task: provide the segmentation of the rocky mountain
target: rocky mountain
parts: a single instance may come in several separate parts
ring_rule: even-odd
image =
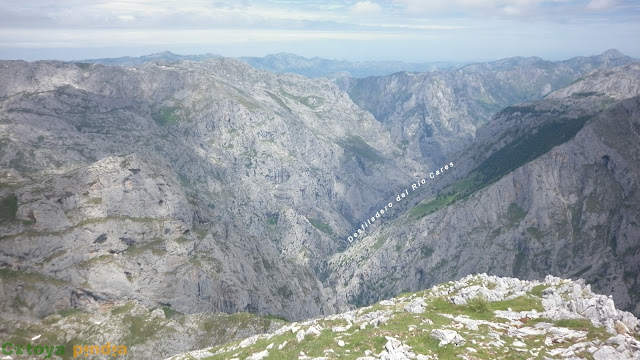
[[[107,58],[89,59],[74,61],[74,63],[82,63],[99,64],[113,66],[138,66],[144,63],[154,61],[167,61],[172,62],[184,60],[195,61],[201,61],[213,58],[218,58],[222,57],[221,55],[211,54],[211,53],[196,55],[181,55],[173,53],[169,51],[163,51],[163,52],[140,56],[141,57],[133,57],[129,56],[113,58]]]
[[[269,54],[263,57],[239,57],[238,59],[257,69],[265,70],[278,73],[293,73],[313,78],[330,76],[340,73],[345,73],[351,77],[383,76],[402,71],[409,71],[418,72],[456,69],[466,63],[444,62],[410,63],[399,61],[366,61],[354,62],[343,60],[334,60],[317,57],[308,58],[288,53]],[[128,57],[91,59],[79,60],[74,62],[109,65],[114,66],[138,66],[146,62],[155,61],[177,61],[182,60],[201,61],[212,58],[217,58],[222,56],[213,54],[191,55],[179,55],[168,51],[137,57]]]
[[[340,314],[286,325],[271,333],[255,336],[228,344],[174,356],[167,360],[208,359],[327,359],[340,358],[366,360],[385,359],[498,359],[562,358],[606,360],[640,358],[640,340],[632,334],[639,329],[640,322],[632,314],[616,309],[612,300],[606,296],[595,294],[581,281],[575,282],[549,276],[542,282],[495,277],[481,274],[442,284],[418,293],[406,293],[370,306]]]
[[[131,66],[108,66],[86,63],[0,61],[0,320],[0,336],[26,341],[38,336],[65,344],[112,339],[137,345],[136,356],[158,349],[152,359],[210,346],[272,330],[281,324],[274,316],[299,321],[338,313],[476,273],[540,280],[549,275],[583,279],[597,292],[611,295],[620,308],[639,314],[640,203],[638,185],[640,162],[640,65],[612,50],[599,56],[558,62],[519,58],[430,73],[404,73],[365,79],[342,77],[312,79],[258,70],[237,59],[153,61]],[[432,357],[441,353],[396,337],[368,350],[380,358],[384,344]],[[591,305],[576,300],[565,308],[580,313]],[[101,336],[95,326],[106,321],[114,324]],[[585,350],[607,348],[589,338]],[[610,310],[609,318],[623,322],[629,317]],[[224,323],[230,321],[228,333],[209,323]],[[531,346],[527,351],[569,351]],[[263,354],[269,344],[261,344],[251,350]],[[626,341],[620,352],[631,351],[634,343]],[[518,291],[533,292],[526,280]],[[514,301],[505,293],[495,301]]]
[[[148,306],[167,305],[178,311],[250,311],[296,319],[335,311],[335,297],[325,292],[317,274],[325,272],[327,255],[346,247],[346,229],[390,195],[393,188],[424,171],[421,164],[401,159],[378,122],[351,102],[348,96],[327,80],[312,81],[297,75],[277,75],[256,70],[234,59],[213,59],[202,62],[151,63],[135,68],[49,62],[3,62],[0,66],[2,192],[0,197],[6,206],[0,230],[0,264],[11,271],[42,274],[43,286],[24,288],[17,282],[4,283],[3,298],[19,293],[35,314],[42,315],[71,306],[88,306],[123,298],[137,299]],[[64,282],[63,288],[44,285],[49,276]]]
[[[416,290],[441,282],[480,272],[531,279],[543,278],[548,272],[563,277],[582,277],[598,291],[612,295],[622,308],[638,313],[640,248],[638,181],[640,165],[640,65],[633,64],[610,70],[598,71],[540,101],[505,108],[490,123],[478,129],[475,144],[456,156],[457,164],[450,176],[433,185],[434,192],[422,191],[415,201],[424,200],[346,250],[332,257],[333,276],[330,280],[349,301],[364,304],[408,290]],[[585,93],[586,84],[590,84],[592,92]]]
[[[263,57],[240,57],[239,59],[258,69],[266,70],[279,73],[294,73],[309,77],[321,77],[332,76],[339,73],[346,73],[349,77],[360,78],[364,78],[372,76],[383,76],[402,71],[419,72],[442,70],[452,70],[464,65],[464,63],[448,62],[409,63],[398,61],[357,61],[333,60],[317,57],[309,58],[287,53],[280,53],[267,55]]]
[[[372,113],[392,136],[392,141],[402,147],[404,156],[420,161],[427,161],[431,167],[439,167],[439,163],[448,162],[448,157],[470,145],[478,128],[489,121],[496,112],[508,106],[540,99],[553,91],[568,85],[593,70],[610,68],[638,61],[613,50],[609,50],[601,55],[575,58],[558,62],[547,61],[536,57],[527,58],[515,57],[488,63],[469,64],[453,71],[440,71],[420,73],[403,72],[382,77],[372,77],[360,79],[342,77],[335,80],[360,107]]]

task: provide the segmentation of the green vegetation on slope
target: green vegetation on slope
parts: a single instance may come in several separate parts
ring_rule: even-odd
[[[314,320],[306,324],[290,324],[291,329],[258,338],[241,346],[236,342],[209,349],[212,355],[205,360],[213,360],[233,358],[246,359],[260,353],[264,359],[294,359],[303,354],[310,358],[322,357],[332,359],[356,359],[366,355],[379,354],[391,337],[409,346],[414,353],[445,359],[451,359],[463,356],[470,356],[475,359],[494,359],[499,358],[522,359],[530,358],[532,354],[529,350],[534,351],[536,358],[554,356],[554,351],[566,348],[573,343],[560,341],[545,345],[546,336],[555,336],[552,332],[542,335],[510,335],[510,331],[500,330],[502,345],[496,345],[494,336],[498,327],[508,327],[513,329],[536,328],[536,324],[545,323],[551,326],[583,331],[586,340],[601,342],[611,336],[603,328],[593,326],[589,320],[562,320],[554,321],[548,318],[534,316],[545,312],[540,296],[548,284],[539,284],[528,294],[508,300],[490,301],[481,296],[468,300],[466,305],[454,305],[447,296],[433,296],[431,290],[401,294],[385,305],[379,304],[357,310],[354,315],[353,326],[340,316]],[[456,347],[452,344],[440,345],[430,332],[437,329],[454,330],[465,339],[465,345]],[[407,311],[405,305],[417,299],[423,299],[425,304],[423,313],[412,313]],[[523,312],[523,318],[515,321],[506,318],[497,311]],[[366,319],[369,315],[387,317],[386,321],[373,326]],[[295,337],[298,330],[306,333],[301,342]],[[477,327],[461,326],[466,322],[476,322]],[[306,329],[316,326],[317,334],[310,334]],[[514,345],[523,351],[511,351],[505,356]],[[467,282],[467,286],[474,286],[473,280]],[[188,354],[176,359],[189,359]],[[526,313],[534,314],[533,318],[527,317]],[[339,326],[345,330],[336,330]]]
[[[9,221],[15,220],[17,212],[18,204],[17,197],[14,195],[10,195],[0,200],[0,222]]]
[[[172,107],[162,107],[152,114],[153,120],[160,125],[164,125],[172,123],[177,123],[179,119],[177,113],[179,108],[174,106]]]
[[[554,147],[562,144],[573,138],[583,127],[590,117],[584,116],[578,118],[547,122],[528,134],[519,137],[491,155],[468,175],[443,189],[436,198],[422,202],[410,210],[409,215],[412,220],[417,220],[468,196],[481,189],[497,181],[514,170],[548,152]]]
[[[376,150],[363,140],[360,136],[354,135],[348,135],[345,140],[340,143],[346,150],[363,158],[369,161],[374,162],[381,162],[382,158]]]
[[[334,231],[333,231],[329,225],[317,219],[310,218],[306,218],[311,224],[312,225],[319,230],[331,236],[335,235]]]
[[[284,103],[284,101],[279,97],[275,94],[267,90],[265,90],[265,91],[269,97],[270,97],[279,105],[290,113],[292,113],[292,109]]]

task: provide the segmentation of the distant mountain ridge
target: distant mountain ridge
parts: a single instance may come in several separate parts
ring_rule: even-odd
[[[318,57],[309,58],[289,53],[268,54],[263,57],[242,57],[236,58],[257,69],[270,71],[278,73],[293,73],[309,77],[322,77],[345,72],[354,77],[381,76],[403,71],[420,72],[442,70],[452,70],[468,63],[462,62],[450,62],[442,61],[436,62],[410,63],[399,61],[362,61],[354,62],[343,60],[335,60]],[[167,51],[136,57],[103,58],[79,60],[74,62],[92,63],[113,66],[137,66],[150,61],[178,61],[183,60],[200,61],[212,58],[218,58],[223,56],[209,53],[198,55],[180,55]]]
[[[114,58],[107,58],[89,59],[77,61],[71,61],[74,62],[91,63],[113,66],[137,66],[150,61],[178,61],[182,60],[201,61],[208,59],[223,57],[220,55],[210,53],[195,55],[182,55],[176,54],[170,51],[164,51],[162,52],[136,57],[127,56]]]
[[[381,76],[403,71],[414,72],[421,72],[443,70],[453,70],[465,64],[461,62],[436,62],[410,63],[399,61],[361,61],[353,62],[342,60],[331,60],[318,57],[308,58],[293,54],[287,53],[270,54],[263,57],[244,57],[238,58],[256,68],[280,73],[285,72],[290,72],[309,77],[322,77],[340,73],[347,72],[351,77],[362,78],[370,76]]]
[[[257,69],[280,73],[293,73],[312,78],[317,77],[339,77],[347,75],[354,78],[364,78],[372,76],[383,76],[401,72],[427,72],[460,70],[464,71],[489,70],[506,70],[516,66],[550,64],[558,63],[566,65],[576,71],[588,71],[594,69],[593,64],[595,62],[611,67],[623,65],[630,62],[640,61],[625,55],[614,49],[610,49],[599,55],[589,56],[581,56],[559,61],[553,61],[545,60],[539,57],[512,57],[486,62],[467,62],[445,61],[422,62],[384,61],[351,61],[330,59],[319,57],[309,58],[290,53],[283,53],[271,54],[261,57],[240,57],[236,58]],[[208,59],[224,57],[221,55],[208,53],[204,54],[180,55],[167,50],[157,53],[135,57],[100,58],[71,61],[75,62],[92,63],[113,66],[137,66],[150,61],[178,61],[182,60],[201,61]]]

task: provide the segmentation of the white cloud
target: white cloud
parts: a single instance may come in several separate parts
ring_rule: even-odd
[[[515,55],[543,55],[555,52],[569,55],[592,54],[614,46],[635,56],[640,53],[636,39],[640,36],[638,0],[316,0],[138,0],[0,0],[0,52],[13,48],[27,49],[24,53],[37,48],[70,53],[75,49],[116,47],[168,49],[175,50],[188,45],[194,48],[227,49],[246,54],[258,47],[265,53],[283,51],[329,56],[377,56],[397,53],[398,59],[408,54],[419,60],[435,56],[452,60],[505,57]]]
[[[331,31],[299,31],[252,29],[223,29],[159,30],[146,29],[142,30],[120,29],[92,29],[81,32],[70,30],[52,30],[45,32],[33,29],[5,29],[0,34],[0,47],[36,48],[67,48],[76,47],[85,48],[114,46],[114,39],[119,39],[118,46],[137,46],[150,45],[173,46],[177,44],[191,45],[241,44],[251,42],[274,42],[328,40],[341,40],[364,41],[419,39],[428,35],[418,33],[412,34],[389,32],[353,32]]]
[[[419,24],[368,24],[365,23],[361,25],[370,26],[377,26],[383,28],[410,29],[408,30],[455,30],[464,29],[466,26],[452,25],[439,25],[433,24],[429,25]]]
[[[566,10],[574,9],[577,2],[582,2],[583,4],[588,0],[392,0],[393,4],[404,8],[408,14],[421,15],[452,14],[483,17],[489,15],[524,16],[543,14],[547,12],[557,12],[559,4]],[[615,3],[615,0],[592,0],[591,3]]]
[[[350,9],[353,13],[358,14],[374,14],[379,13],[383,10],[379,4],[369,1],[360,1],[353,5]]]
[[[132,21],[136,20],[136,17],[131,15],[121,15],[117,16],[117,19],[124,21]]]
[[[604,10],[609,9],[617,5],[618,1],[614,0],[591,0],[587,6],[587,9],[592,10]]]

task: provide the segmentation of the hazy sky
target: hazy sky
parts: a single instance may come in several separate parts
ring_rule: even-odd
[[[310,57],[315,56],[347,60],[462,61],[487,60],[513,56],[539,56],[552,60],[600,53],[609,48],[616,48],[629,56],[640,57],[640,0],[368,0],[364,1],[274,0],[183,0],[179,1],[153,0],[106,1],[100,0],[0,0],[0,59],[80,59],[101,57],[136,56],[167,50],[183,54],[212,53],[228,56],[261,56],[269,53],[288,52]]]

